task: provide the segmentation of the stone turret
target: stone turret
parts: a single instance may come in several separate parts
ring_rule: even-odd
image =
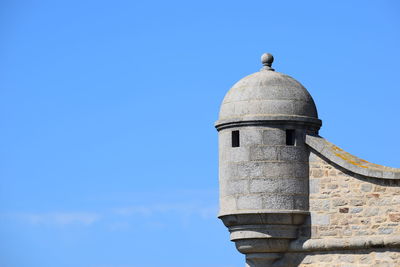
[[[219,162],[220,206],[219,217],[230,231],[231,240],[235,242],[237,249],[246,255],[247,266],[268,266],[286,252],[291,241],[298,238],[298,229],[309,214],[309,148],[305,143],[306,135],[317,135],[321,125],[313,99],[308,92],[298,81],[287,75],[277,72],[272,68],[273,58],[272,54],[263,54],[261,59],[263,66],[261,70],[238,81],[225,96],[220,109],[219,118],[215,125],[219,133]]]
[[[291,77],[274,71],[272,67],[273,56],[265,53],[262,57],[263,68],[258,72],[243,78],[232,87],[223,100],[218,120],[215,125],[219,133],[219,152],[220,206],[219,217],[229,230],[231,239],[241,253],[245,254],[247,267],[273,267],[370,266],[400,266],[400,169],[374,164],[352,155],[317,134],[321,125],[313,99],[304,87]]]

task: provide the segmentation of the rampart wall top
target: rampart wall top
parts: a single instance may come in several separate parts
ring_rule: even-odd
[[[327,159],[343,168],[356,174],[373,178],[390,179],[400,179],[400,169],[388,167],[376,164],[371,163],[352,155],[321,137],[308,135],[306,137],[306,144]]]

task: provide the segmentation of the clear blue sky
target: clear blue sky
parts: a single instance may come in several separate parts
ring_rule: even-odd
[[[217,149],[217,133],[213,126],[224,94],[239,79],[260,69],[260,54],[271,51],[275,57],[274,69],[294,77],[306,86],[314,98],[323,124],[321,135],[350,152],[374,163],[400,167],[399,82],[400,64],[400,6],[397,1],[97,1],[71,0],[45,1],[1,0],[0,8],[0,267],[238,267],[244,265],[244,258],[236,251],[225,227],[216,217],[218,204]]]

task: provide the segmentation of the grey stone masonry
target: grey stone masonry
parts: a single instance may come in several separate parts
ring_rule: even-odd
[[[219,170],[220,202],[219,217],[227,228],[238,251],[246,255],[246,267],[293,267],[386,266],[393,267],[400,266],[400,169],[385,167],[362,160],[346,152],[318,135],[322,123],[318,116],[316,107],[310,94],[299,82],[287,75],[277,72],[272,68],[273,56],[265,53],[262,57],[263,66],[261,70],[242,79],[229,90],[222,102],[218,121],[214,124],[219,134]]]
[[[231,233],[231,238],[240,252],[246,254],[248,266],[266,265],[281,257],[283,252],[287,251],[291,240],[296,240],[300,226],[309,214],[309,149],[305,144],[306,133],[316,133],[321,125],[314,102],[305,88],[298,82],[287,75],[275,72],[272,68],[272,56],[266,53],[263,57],[264,68],[259,72],[242,79],[227,93],[221,107],[219,119],[216,123],[216,127],[219,132],[219,159],[220,207],[219,216]],[[260,221],[260,217],[269,219]]]
[[[309,150],[304,146],[290,146],[282,145],[285,141],[285,136],[281,134],[271,135],[271,132],[282,133],[285,129],[269,127],[252,127],[248,126],[220,130],[220,189],[221,203],[231,202],[235,205],[221,205],[220,215],[230,214],[235,212],[273,210],[281,211],[286,210],[290,211],[295,210],[308,211],[308,178],[309,174],[308,165]],[[240,147],[232,147],[231,142],[232,131],[240,131]],[[272,145],[266,137],[273,136]],[[302,132],[306,129],[297,129]],[[282,140],[276,140],[280,136]]]

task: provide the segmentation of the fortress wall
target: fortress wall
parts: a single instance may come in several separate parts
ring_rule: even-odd
[[[333,166],[315,154],[311,152],[310,161],[310,193],[311,231],[311,238],[319,238],[344,237],[342,238],[353,237],[379,235],[400,235],[400,180],[380,179],[357,176],[337,166]]]
[[[396,267],[400,266],[400,250],[398,249],[387,251],[387,249],[375,249],[371,250],[347,251],[338,251],[318,253],[319,252],[301,253],[295,253],[287,254],[283,259],[273,266],[280,267],[291,267],[295,266],[304,267],[372,267],[370,266],[379,267]]]
[[[293,78],[272,70],[273,55],[267,53],[262,56],[263,68],[258,72],[243,78],[232,87],[226,95],[221,106],[219,118],[215,125],[219,133],[219,164],[220,208],[219,217],[229,229],[231,239],[235,244],[238,251],[246,255],[246,266],[252,267],[339,266],[400,266],[400,169],[374,164],[354,156],[318,135],[321,125],[313,99],[305,88]]]
[[[363,266],[386,266],[391,267],[400,266],[400,180],[372,178],[354,174],[330,162],[312,151],[310,155],[310,218],[305,224],[300,232],[300,239],[308,240],[299,246],[304,250],[309,250],[309,252],[289,252],[278,262],[273,266],[333,267],[346,266],[350,267]]]

